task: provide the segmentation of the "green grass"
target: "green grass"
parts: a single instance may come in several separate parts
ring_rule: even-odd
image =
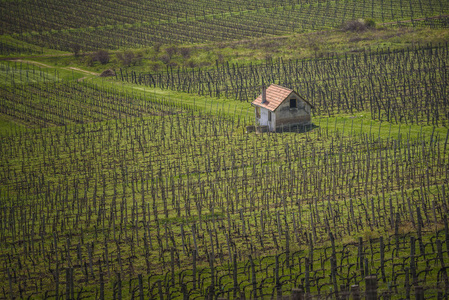
[[[436,138],[445,138],[448,132],[448,129],[444,127],[436,127],[427,125],[405,124],[394,124],[371,119],[370,114],[361,112],[361,113],[354,115],[337,115],[333,117],[325,117],[321,116],[313,118],[313,123],[326,132],[333,134],[337,133],[344,136],[350,136],[363,134],[370,135],[375,139],[390,139],[403,140],[414,139],[433,136]]]
[[[36,63],[37,60],[26,60],[22,61],[0,61],[0,83],[7,85],[15,84],[18,85],[23,85],[40,82],[51,82],[65,80],[65,81],[72,80],[77,80],[83,77],[82,73],[66,68],[56,68],[52,66]]]
[[[253,124],[254,112],[251,103],[147,87],[94,76],[69,68],[74,67],[96,72],[109,68],[125,67],[111,50],[111,63],[87,65],[86,56],[23,57],[49,66],[1,62],[2,106],[8,90],[12,109],[26,107],[17,118],[0,114],[0,259],[5,268],[0,274],[3,290],[8,298],[10,277],[13,295],[44,297],[45,290],[55,296],[55,269],[59,269],[59,296],[66,293],[65,268],[73,267],[75,296],[93,297],[99,293],[100,273],[104,274],[106,298],[112,298],[117,273],[122,273],[122,298],[139,297],[137,275],[143,275],[145,297],[159,298],[157,280],[163,281],[162,292],[173,291],[171,298],[182,298],[180,277],[189,291],[193,290],[192,277],[194,241],[192,231],[195,226],[198,251],[197,274],[201,273],[201,287],[190,296],[205,298],[211,281],[208,258],[214,246],[214,265],[223,288],[233,287],[233,254],[237,256],[237,281],[246,287],[245,294],[248,299],[252,290],[249,254],[255,264],[257,280],[267,294],[275,293],[275,256],[279,255],[281,279],[298,278],[283,284],[283,294],[287,296],[305,277],[305,259],[313,257],[313,276],[320,277],[320,286],[312,284],[311,293],[325,295],[332,291],[330,232],[334,235],[339,272],[337,286],[349,283],[344,279],[348,274],[364,288],[364,279],[360,267],[358,243],[362,239],[369,272],[378,273],[380,292],[393,291],[393,298],[405,298],[405,272],[410,265],[411,237],[418,237],[418,207],[422,218],[422,238],[426,255],[421,255],[418,239],[415,244],[417,269],[422,281],[425,268],[429,267],[425,283],[426,297],[436,297],[440,263],[437,258],[436,239],[442,241],[443,249],[447,248],[444,229],[447,212],[448,127],[372,121],[370,113],[341,114],[333,111],[313,116],[314,129],[303,133],[245,134],[245,125]],[[419,42],[423,44],[445,42],[449,38],[447,29],[379,28],[357,33],[336,30],[310,34],[295,34],[188,45],[174,44],[130,50],[143,56],[129,71],[164,71],[161,56],[174,52],[167,63],[182,67],[197,66],[214,67],[216,60],[242,64],[257,63],[267,58],[296,59],[342,55],[366,48],[402,49]],[[386,282],[380,279],[379,237],[384,238]],[[175,285],[167,289],[171,276],[171,248],[174,252]],[[47,121],[32,123],[32,116],[61,120],[61,126]],[[145,101],[152,108],[140,115],[136,112]],[[294,260],[290,268],[285,265],[287,247]],[[35,104],[40,104],[38,112],[28,110]],[[55,51],[44,49],[44,54],[59,54]],[[226,12],[217,16],[229,18],[231,13]],[[89,250],[92,246],[92,277]],[[161,23],[175,22],[172,16]],[[85,32],[84,28],[63,30]],[[274,12],[271,6],[259,10]],[[107,25],[110,29],[127,25]],[[213,19],[209,10],[205,19]],[[392,215],[398,224],[390,224]],[[444,251],[444,264],[449,259]],[[243,11],[245,17],[253,12]]]
[[[21,196],[20,179],[31,184],[33,170],[40,170],[42,182],[59,183],[62,201],[56,201],[57,191],[40,210],[59,220],[56,226],[59,248],[70,240],[70,261],[78,264],[76,244],[80,244],[82,256],[88,265],[87,243],[95,243],[94,260],[104,256],[106,245],[111,256],[109,268],[114,272],[122,272],[119,267],[115,240],[119,242],[122,259],[129,257],[122,274],[124,282],[135,286],[136,275],[147,272],[143,243],[145,223],[135,226],[137,208],[140,222],[144,221],[142,208],[148,207],[146,218],[153,245],[150,251],[151,277],[143,276],[150,284],[170,273],[170,248],[175,247],[180,257],[180,267],[175,266],[175,274],[191,274],[191,258],[182,253],[180,232],[182,223],[190,242],[186,246],[188,254],[193,248],[190,231],[195,222],[200,236],[197,241],[199,249],[198,270],[209,271],[205,252],[210,253],[208,228],[218,227],[216,236],[221,246],[214,251],[224,253],[223,260],[217,256],[216,265],[227,282],[232,283],[232,278],[225,274],[231,254],[227,249],[225,233],[237,247],[230,250],[251,253],[257,264],[259,279],[266,277],[264,267],[274,263],[274,255],[285,252],[287,247],[284,230],[293,228],[292,212],[296,214],[296,223],[300,230],[299,244],[290,230],[290,252],[303,251],[296,259],[308,256],[308,242],[304,233],[312,233],[310,214],[315,213],[316,235],[313,267],[326,277],[330,266],[328,247],[330,242],[325,220],[331,220],[331,213],[340,215],[337,223],[339,230],[333,229],[338,238],[337,249],[355,242],[361,237],[367,246],[370,239],[382,236],[386,239],[391,236],[391,226],[385,226],[380,222],[389,218],[391,210],[383,204],[386,199],[393,199],[395,212],[401,212],[400,234],[415,233],[416,229],[411,226],[406,200],[416,207],[423,205],[422,195],[436,195],[433,201],[439,201],[446,176],[438,171],[437,158],[444,145],[443,128],[439,128],[434,150],[428,144],[430,128],[410,127],[408,138],[412,144],[408,149],[406,139],[397,144],[389,142],[399,136],[399,128],[368,123],[369,116],[343,116],[316,119],[318,127],[307,134],[284,133],[280,134],[233,134],[232,120],[221,120],[220,100],[204,97],[205,106],[202,110],[175,114],[162,117],[132,118],[89,123],[29,131],[8,139],[15,153],[3,148],[5,172],[16,172],[19,177],[9,179],[0,192],[7,207],[22,207],[22,214],[30,215],[35,207],[39,207],[43,196],[36,184],[25,199]],[[365,183],[365,174],[354,180],[351,198],[345,181],[347,177],[365,173],[365,165],[369,160],[379,170],[379,152],[390,169],[383,176],[376,170]],[[176,101],[197,108],[200,104],[186,101],[168,91],[148,91],[147,99],[168,98],[166,105],[175,105]],[[190,196],[189,214],[182,192],[181,212],[177,212],[170,186],[173,181]],[[414,152],[413,163],[419,173],[407,180],[407,170],[396,169],[395,162],[409,168],[398,156],[405,157],[410,150]],[[56,257],[50,254],[48,261],[44,259],[35,266],[37,271],[44,273],[45,289],[55,285],[46,269],[47,263],[54,267]],[[35,228],[45,228],[44,246],[50,251],[53,240],[51,222],[35,219]],[[336,199],[330,203],[325,199],[332,195],[333,175],[340,163],[344,162],[342,173],[353,172],[338,178]],[[425,240],[429,240],[434,232],[434,225],[441,229],[443,212],[438,212],[436,225],[426,220]],[[315,187],[283,196],[281,191],[288,192],[289,178],[300,181],[300,188]],[[125,85],[115,92],[130,96],[144,93],[132,85]],[[249,274],[243,267],[249,260],[244,253],[238,264],[240,282]],[[98,266],[94,265],[95,279],[91,278],[86,288],[91,294],[98,285]],[[97,212],[101,205],[109,212],[115,212],[115,217],[103,219],[102,213],[90,215],[89,210]],[[425,164],[430,170],[431,185],[421,184]],[[401,237],[400,258],[408,254],[407,237]],[[4,243],[1,251],[12,251],[19,256],[30,250],[12,249]],[[103,88],[117,85],[107,80],[92,79],[92,83],[102,84]],[[298,262],[291,270],[283,266],[281,273],[300,273]],[[370,260],[370,269],[379,267],[378,254],[372,253],[374,261]],[[82,269],[75,267],[75,278],[82,279],[86,277]],[[362,162],[354,169],[345,163],[356,158]],[[243,236],[242,215],[251,241]],[[265,233],[261,233],[260,217],[263,213],[265,220]],[[354,264],[356,247],[349,246],[354,255],[346,259]],[[428,277],[427,285],[434,287],[434,273]],[[6,239],[13,242],[16,238],[10,229]],[[69,265],[64,253],[61,272]],[[378,225],[372,224],[371,211],[375,212]],[[174,241],[164,234],[166,225],[168,232],[173,232]],[[315,201],[317,188],[322,190],[320,201]],[[397,171],[401,172],[399,178],[386,179]],[[270,283],[263,290],[268,294],[274,285]],[[351,200],[355,209],[353,216],[348,208]],[[12,266],[22,272],[18,263],[13,261]],[[266,270],[272,277],[274,264]],[[103,262],[102,271],[109,274],[108,268]],[[391,266],[388,262],[387,273],[391,279]],[[290,290],[292,285],[286,284],[283,292]],[[261,246],[257,236],[261,236],[265,246]],[[390,247],[386,254],[389,258],[393,251]],[[303,170],[307,170],[309,176],[303,178]],[[135,233],[141,238],[138,247]],[[381,289],[387,289],[387,284],[380,284]],[[315,181],[318,175],[323,181],[319,183]],[[111,275],[107,285],[115,281]],[[317,293],[317,287],[313,287],[310,292]],[[124,242],[126,236],[134,242]],[[121,210],[119,206],[126,207],[127,213]],[[367,247],[366,254],[368,258],[371,252]],[[371,129],[372,138],[366,139]],[[168,201],[165,205],[163,190]],[[68,182],[78,182],[76,187]],[[380,196],[383,187],[387,191]],[[32,262],[24,261],[26,267]]]
[[[162,177],[162,182],[172,179],[195,182],[200,180],[206,184],[209,180],[225,170],[216,170],[212,172],[207,171],[207,157],[212,158],[212,165],[217,164],[213,157],[225,157],[230,158],[229,153],[235,153],[238,159],[243,162],[244,156],[250,154],[254,156],[245,159],[250,164],[246,167],[240,166],[236,169],[229,168],[226,181],[234,177],[239,178],[235,185],[230,187],[230,196],[225,196],[225,190],[220,185],[226,186],[232,182],[214,183],[219,186],[217,190],[219,199],[227,199],[232,205],[244,210],[244,218],[249,221],[246,231],[252,231],[251,236],[254,240],[254,245],[259,248],[255,233],[261,230],[254,222],[260,218],[260,213],[265,213],[270,222],[265,229],[264,239],[265,247],[262,253],[254,254],[259,259],[284,252],[286,248],[286,241],[283,234],[277,233],[276,214],[280,214],[281,218],[286,217],[286,222],[292,227],[291,213],[295,211],[297,219],[302,214],[302,221],[297,220],[297,226],[301,226],[301,232],[310,232],[311,221],[308,215],[313,211],[318,211],[321,221],[314,221],[322,225],[317,228],[317,237],[314,254],[316,259],[315,263],[315,269],[319,269],[324,267],[323,274],[327,274],[325,270],[329,270],[329,261],[323,263],[317,258],[325,254],[324,248],[329,246],[328,234],[323,226],[324,219],[329,218],[328,201],[319,201],[315,204],[309,201],[314,194],[312,190],[300,195],[301,206],[297,207],[295,203],[295,196],[287,197],[287,206],[282,206],[282,201],[278,196],[265,205],[263,194],[272,194],[269,192],[257,191],[255,207],[251,208],[249,203],[243,204],[234,193],[235,187],[242,201],[248,193],[240,182],[246,174],[251,174],[252,170],[251,163],[255,165],[259,172],[267,172],[263,176],[259,175],[255,182],[263,182],[265,176],[269,178],[276,178],[279,167],[287,168],[288,157],[283,154],[288,143],[293,150],[297,144],[308,154],[294,160],[292,170],[297,173],[300,162],[308,165],[309,175],[313,174],[312,164],[321,165],[326,154],[321,151],[328,151],[330,145],[334,143],[349,143],[355,148],[351,149],[359,156],[364,157],[365,145],[362,144],[363,139],[356,136],[340,138],[344,134],[330,133],[317,129],[309,134],[308,137],[289,133],[274,135],[253,135],[235,136],[230,139],[225,136],[226,132],[222,131],[214,138],[213,131],[202,127],[198,133],[201,138],[197,138],[191,146],[187,149],[178,144],[180,140],[189,140],[189,134],[175,132],[171,133],[170,124],[175,124],[178,117],[173,116],[170,121],[166,120],[166,127],[156,126],[151,134],[141,131],[147,129],[150,123],[161,124],[163,117],[157,120],[151,119],[120,121],[109,121],[105,123],[96,123],[70,126],[66,128],[55,128],[33,133],[29,131],[29,140],[24,140],[22,147],[29,147],[34,154],[32,160],[27,161],[27,165],[22,172],[30,172],[34,169],[41,169],[43,161],[48,163],[48,168],[44,176],[48,180],[55,182],[63,181],[62,170],[68,167],[71,171],[67,173],[70,177],[82,175],[75,171],[80,163],[75,157],[82,154],[83,161],[108,166],[109,170],[105,192],[101,192],[101,179],[94,175],[99,185],[97,197],[104,193],[106,207],[114,212],[112,196],[117,195],[119,200],[129,198],[128,204],[121,202],[128,208],[130,213],[135,208],[132,200],[133,190],[137,191],[136,199],[140,199],[141,183],[139,178],[133,179],[132,185],[126,184],[126,177],[130,179],[143,171],[158,177],[157,161],[164,166]],[[199,219],[203,222],[201,231],[204,238],[198,241],[201,251],[202,262],[199,262],[198,267],[207,271],[207,263],[204,259],[204,247],[208,247],[207,227],[212,228],[212,215],[217,222],[216,226],[227,223],[226,205],[230,210],[231,205],[221,204],[214,208],[213,215],[210,206],[206,202],[200,216],[200,212],[194,212],[190,218],[184,212],[178,217],[174,208],[169,203],[168,217],[164,216],[164,206],[161,191],[158,190],[156,196],[156,206],[159,214],[150,209],[152,222],[150,226],[153,240],[154,249],[151,253],[152,260],[152,274],[159,274],[169,272],[169,268],[156,261],[159,256],[158,251],[164,248],[163,255],[165,262],[170,262],[170,255],[166,248],[164,239],[161,246],[155,246],[156,226],[154,219],[157,214],[161,224],[167,224],[168,228],[177,234],[180,232],[180,224],[184,224],[184,230],[189,230],[194,221],[200,229]],[[96,249],[94,256],[98,257],[104,255],[104,248],[103,239],[110,240],[109,251],[113,253],[118,251],[112,240],[112,236],[123,236],[127,232],[128,236],[133,235],[134,229],[132,218],[126,223],[122,224],[117,216],[115,226],[111,227],[111,219],[105,220],[107,226],[103,229],[92,226],[96,219],[96,224],[101,226],[102,220],[94,217],[91,224],[88,220],[87,211],[73,227],[77,207],[71,207],[69,203],[59,202],[55,204],[55,208],[63,211],[69,220],[64,227],[58,228],[59,236],[71,236],[75,244],[81,237],[85,241],[95,241]],[[365,213],[371,214],[369,199],[373,198],[376,208],[376,215],[382,207],[383,197],[377,196],[372,185],[370,194],[365,196],[357,194],[353,195],[354,207],[358,208],[355,212],[355,219],[365,219],[360,225],[363,227],[356,230],[352,223],[353,233],[346,235],[342,231],[338,233],[337,247],[342,247],[342,243],[353,243],[361,236],[366,244],[370,238],[376,238],[380,236],[388,237],[391,233],[389,227],[378,226],[374,229],[370,228],[369,220],[365,218]],[[396,186],[393,180],[393,190],[385,194],[385,199],[394,198],[394,209],[398,209],[403,205],[399,201],[409,200],[414,204],[421,205],[421,195],[414,193],[421,190],[416,185],[418,181],[414,182],[415,187],[405,190],[405,198],[401,198],[403,193],[398,190],[400,186]],[[339,221],[340,226],[346,226],[352,217],[348,211],[348,201],[347,196],[332,202],[335,209],[334,213],[338,213],[343,220]],[[199,165],[198,180],[196,175],[175,177],[169,172],[178,172],[176,167],[166,168],[181,163],[189,164],[186,168],[196,170]],[[141,254],[132,260],[137,273],[144,272],[145,262],[142,255],[143,249],[139,248],[134,250]],[[146,135],[147,142],[142,150],[134,154],[134,150],[131,150],[131,145],[135,139],[136,132],[140,139]],[[294,243],[295,235],[291,235],[291,252],[298,250],[304,251],[306,257],[308,247],[302,234],[300,244]],[[232,228],[238,228],[241,234],[243,224],[240,218],[239,210],[237,208],[235,212],[231,212],[231,222],[236,225]],[[232,231],[233,241],[237,243],[240,250],[250,251],[244,238]],[[403,217],[401,233],[415,231],[407,223],[408,217],[402,211]],[[441,188],[437,189],[435,185],[425,188],[426,194],[441,195]],[[91,184],[87,197],[87,203],[81,204],[93,207],[93,188]],[[329,152],[330,166],[337,166],[338,154]],[[280,184],[285,184],[284,180],[279,178],[273,183],[266,182],[270,191]],[[187,270],[192,269],[188,257],[181,256],[182,260],[181,265]],[[19,157],[17,160],[10,160],[9,165],[20,170],[20,165],[24,163]],[[30,195],[26,201],[33,206],[39,203],[39,197]],[[128,243],[120,245],[122,253],[132,253],[131,245]],[[249,140],[249,145],[258,145],[252,150],[241,152],[245,144],[245,140]],[[429,163],[433,157],[426,158],[416,153],[416,163],[423,163],[425,158]],[[219,237],[222,247],[226,249],[225,239],[223,231],[219,229]],[[115,173],[117,178],[124,181],[118,184],[116,192],[114,179],[109,176]],[[147,194],[146,206],[153,207],[153,201],[151,195]],[[192,194],[201,193],[201,186],[192,187]],[[402,249],[400,255],[407,255],[407,246],[401,242]],[[389,208],[380,211],[383,217],[389,217]],[[76,278],[84,278],[81,270],[76,269]],[[313,150],[318,155],[316,163],[311,157]],[[227,269],[226,263],[228,258],[225,256],[224,262],[221,263],[223,270]],[[75,199],[75,190],[69,190],[69,197]],[[7,192],[3,189],[2,194],[14,195],[14,189]],[[421,144],[412,147],[412,151],[420,151]],[[393,157],[385,156],[388,164],[393,163]],[[277,236],[277,244],[272,240],[271,231]],[[265,264],[273,263],[274,257],[266,259]],[[361,204],[367,205],[366,213],[360,209]],[[133,277],[136,273],[124,276],[126,281]],[[163,275],[152,276],[152,283]],[[127,169],[132,171],[126,171],[122,164],[125,160],[127,164]],[[373,182],[382,182],[373,174]],[[143,228],[139,226],[139,236],[143,236]],[[441,217],[438,213],[438,226],[441,227]],[[335,128],[342,129],[342,125],[337,122]],[[178,235],[176,244],[180,247],[181,242]],[[181,114],[181,118],[187,120],[192,118],[187,115],[183,117]],[[45,141],[48,141],[47,150],[43,149]],[[332,173],[326,174],[322,173],[328,180]],[[256,276],[263,278],[264,270]],[[98,284],[98,280],[91,280],[91,284]],[[432,175],[432,180],[443,180]],[[52,165],[55,165],[55,176],[50,175],[54,172]],[[46,224],[47,230],[51,229],[51,224]],[[426,232],[426,239],[433,233]],[[378,259],[371,267],[378,266]],[[144,180],[143,184],[150,184],[149,180]],[[77,260],[73,252],[71,260]],[[118,270],[116,260],[113,269]],[[291,271],[299,272],[297,266]],[[213,198],[205,198],[204,201],[211,201]],[[272,277],[272,266],[268,271]],[[244,278],[243,274],[239,275],[240,281]],[[245,265],[242,260],[238,267]],[[10,197],[11,201],[15,201],[16,197]],[[102,202],[97,198],[97,206]],[[217,268],[221,268],[217,258]],[[86,246],[83,246],[83,254],[86,250]],[[51,235],[48,240],[50,248]],[[105,145],[102,148],[94,145]],[[17,139],[13,144],[20,143]],[[73,148],[74,152],[66,151]],[[427,229],[431,226],[426,222]],[[348,154],[344,153],[343,160]],[[80,208],[85,212],[86,207]],[[50,139],[54,144],[50,146]],[[400,151],[407,151],[406,147]],[[361,182],[357,185],[363,184],[363,177]],[[311,291],[317,293],[316,288]],[[179,272],[178,266],[175,274]],[[362,131],[367,134],[367,129]],[[338,186],[343,187],[343,182]],[[82,236],[77,235],[82,231]],[[386,252],[389,257],[391,252]],[[204,148],[206,143],[208,150]],[[375,153],[376,149],[370,149]],[[185,157],[183,163],[181,157]],[[429,282],[433,282],[429,276]],[[443,139],[439,138],[440,144]],[[285,226],[283,221],[281,227]],[[291,272],[284,269],[286,273]],[[142,213],[139,218],[142,220]],[[172,245],[169,239],[169,246]],[[64,143],[69,143],[65,147]],[[263,152],[258,149],[263,148]],[[179,149],[184,149],[182,153]],[[263,153],[260,157],[258,153]],[[335,159],[335,164],[331,161]],[[259,162],[264,163],[259,166]],[[432,169],[436,165],[431,165]],[[59,242],[64,244],[64,240]],[[58,136],[59,142],[55,137]],[[269,286],[266,291],[270,290]],[[255,188],[254,186],[248,188]]]
[[[318,57],[323,57],[348,54],[368,49],[400,50],[418,44],[431,44],[445,43],[449,38],[449,32],[444,29],[379,27],[378,29],[361,32],[355,32],[335,30],[316,33],[293,34],[277,37],[263,37],[237,41],[230,41],[214,42],[205,44],[165,45],[140,49],[128,50],[141,57],[135,63],[129,66],[123,64],[116,56],[117,52],[123,53],[123,51],[110,51],[111,61],[103,66],[96,61],[93,66],[89,66],[87,57],[82,55],[78,57],[72,55],[64,56],[32,58],[37,61],[56,66],[73,66],[97,72],[110,68],[117,69],[121,68],[141,72],[164,72],[168,64],[175,68],[208,67],[214,67],[216,63],[228,62],[230,64],[255,64],[268,58],[277,59],[281,57],[285,60],[292,59],[304,59]],[[162,57],[174,52],[166,63],[161,60]],[[181,49],[187,49],[184,53]]]

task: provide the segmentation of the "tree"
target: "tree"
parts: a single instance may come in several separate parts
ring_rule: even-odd
[[[191,49],[192,48],[183,47],[179,49],[181,54],[184,58],[188,58],[190,57]]]
[[[81,46],[77,43],[73,44],[72,44],[71,48],[73,52],[75,57],[77,57],[78,56],[81,49]]]
[[[93,53],[93,59],[94,61],[98,61],[102,64],[104,64],[108,63],[110,59],[109,54],[110,53],[106,50],[98,50],[97,52]]]
[[[343,31],[364,32],[367,29],[367,25],[366,25],[364,20],[360,19],[357,20],[352,20],[345,23],[344,23],[342,27]]]
[[[142,54],[138,52],[136,54],[129,50],[126,51],[122,53],[117,53],[116,56],[118,60],[123,64],[121,65],[127,66],[136,65],[142,58]]]

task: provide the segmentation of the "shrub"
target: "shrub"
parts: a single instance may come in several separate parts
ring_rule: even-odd
[[[131,51],[124,51],[126,52],[116,54],[116,58],[120,61],[122,65],[126,66],[130,66],[132,60],[134,56],[134,53]]]
[[[186,47],[182,47],[181,49],[180,47],[180,51],[181,55],[185,58],[189,58],[190,57],[191,49]]]
[[[175,54],[177,53],[177,48],[174,46],[169,46],[171,47],[167,47],[165,50],[165,51],[170,58]]]
[[[154,63],[150,64],[150,67],[152,71],[157,72],[160,70],[161,66],[159,63]]]
[[[212,65],[212,62],[210,61],[203,61],[197,58],[192,58],[188,60],[183,64],[186,66],[190,68],[203,67]]]
[[[109,56],[109,52],[106,50],[98,50],[97,52],[93,53],[93,61],[98,61],[102,64],[105,64],[109,62],[110,58]]]
[[[352,20],[347,22],[343,24],[342,29],[344,31],[348,31],[359,32],[364,31],[368,28],[367,27],[364,20],[360,19],[356,20]]]
[[[71,48],[74,54],[75,57],[76,55],[76,58],[79,54],[81,49],[81,46],[80,45],[76,43],[77,44],[72,44]]]
[[[186,66],[190,68],[194,68],[197,67],[197,64],[195,60],[191,59],[186,62]]]
[[[116,55],[117,59],[121,62],[121,64],[128,67],[132,65],[136,65],[142,58],[142,53],[138,52],[136,54],[129,50],[126,51],[122,53],[117,53]]]
[[[160,56],[159,59],[161,61],[165,64],[168,64],[169,63],[171,58],[170,57],[168,54],[164,54]]]
[[[367,28],[374,28],[376,27],[376,23],[375,20],[371,19],[365,19],[364,22],[365,20],[365,24]]]

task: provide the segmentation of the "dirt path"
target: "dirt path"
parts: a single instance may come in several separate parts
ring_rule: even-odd
[[[66,68],[62,68],[68,70],[73,70],[81,72],[86,74],[91,75],[99,76],[100,74],[101,73],[91,72],[93,71],[84,70],[79,68],[73,67],[70,67]]]
[[[98,76],[101,74],[99,73],[98,73],[74,67],[57,67],[49,65],[39,62],[29,60],[17,59],[13,59],[15,60],[11,60],[11,61],[27,63],[32,64],[43,67],[48,68],[52,68],[68,70],[73,70],[75,71],[85,73],[83,74]]]
[[[78,81],[79,82],[80,82],[87,78],[87,76],[85,76],[76,80]]]
[[[27,63],[36,65],[47,68],[54,68],[56,67],[52,66],[42,63],[34,61],[19,59],[15,59],[10,61],[13,61]]]

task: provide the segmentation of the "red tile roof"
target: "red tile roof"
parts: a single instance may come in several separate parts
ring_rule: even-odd
[[[293,90],[275,84],[271,84],[266,90],[266,102],[262,104],[262,93],[252,102],[252,105],[258,106],[267,109],[271,111],[275,111],[280,105],[292,92],[305,101],[310,105],[312,105],[304,99]]]

